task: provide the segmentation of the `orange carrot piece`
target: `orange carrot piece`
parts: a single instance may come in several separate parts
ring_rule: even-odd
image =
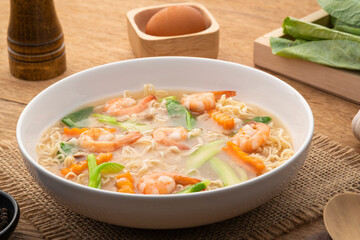
[[[113,133],[118,129],[115,128],[103,128],[109,132]]]
[[[261,173],[265,168],[265,167],[264,163],[260,160],[252,157],[250,156],[242,150],[242,149],[232,142],[227,142],[227,146],[226,146],[222,149],[229,155],[238,163],[244,167],[244,163],[245,163],[251,166],[257,174]]]
[[[96,158],[97,165],[101,165],[99,164],[110,161],[112,159],[113,155],[113,154],[109,152],[107,153],[99,153],[96,157]]]
[[[229,130],[233,128],[235,125],[234,120],[235,119],[218,110],[212,110],[208,112],[209,116],[213,119],[220,125],[225,129]]]
[[[225,94],[227,98],[230,97],[232,97],[236,95],[236,91],[212,91],[213,94],[214,92],[215,98],[216,100],[220,99],[222,95],[224,95]]]
[[[64,127],[64,134],[70,136],[76,137],[80,135],[83,132],[89,130],[86,128],[70,128]]]
[[[86,128],[70,128],[64,127],[64,132],[63,132],[64,134],[69,136],[76,137],[80,136],[80,134],[90,129]],[[114,128],[103,128],[106,130],[112,133],[113,133],[118,129]]]
[[[134,190],[133,179],[130,173],[130,172],[126,171],[128,172],[126,172],[122,174],[117,175],[116,179],[117,178],[118,180],[116,181],[117,189],[118,187],[118,192],[129,193],[135,193]]]
[[[71,164],[69,167],[61,169],[60,172],[65,176],[70,172],[72,172],[78,175],[88,168],[88,164],[87,160],[84,160],[79,162]],[[101,153],[96,156],[96,161],[98,165],[102,163],[110,161],[113,156],[113,154],[111,153]]]
[[[68,174],[70,172],[72,172],[78,175],[79,174],[86,169],[87,169],[88,165],[86,160],[82,161],[79,161],[81,162],[71,164],[69,167],[61,169],[60,171],[64,176]]]

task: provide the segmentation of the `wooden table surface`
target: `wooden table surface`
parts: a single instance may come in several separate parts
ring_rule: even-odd
[[[17,120],[23,109],[29,101],[41,91],[55,82],[67,76],[92,67],[116,61],[134,58],[128,38],[125,14],[129,10],[140,7],[170,3],[179,1],[147,0],[129,1],[101,0],[55,0],[57,14],[62,26],[65,37],[67,60],[67,71],[61,76],[51,80],[34,82],[24,81],[12,77],[9,71],[6,37],[10,8],[9,1],[1,0],[0,5],[0,125],[0,135],[3,140],[14,140]],[[279,27],[286,16],[302,17],[321,8],[315,0],[278,0],[274,1],[252,0],[223,1],[218,0],[199,0],[198,2],[206,6],[217,20],[221,28],[220,35],[219,59],[239,63],[253,67],[253,41],[258,37]],[[287,78],[278,76],[296,89],[305,97],[313,111],[316,131],[354,149],[360,153],[360,141],[356,140],[351,131],[351,120],[359,109],[359,105],[321,91]],[[319,220],[300,227],[292,232],[284,235],[280,239],[304,239],[325,229],[322,220]],[[18,227],[11,239],[42,239],[41,233],[28,220],[21,217]]]

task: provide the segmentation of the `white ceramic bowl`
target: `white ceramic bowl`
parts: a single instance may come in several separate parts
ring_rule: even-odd
[[[50,194],[64,205],[73,210],[88,217],[113,224],[130,227],[157,229],[192,227],[216,222],[239,215],[260,205],[272,198],[286,186],[304,163],[313,132],[313,118],[311,110],[304,98],[292,87],[275,77],[250,67],[223,61],[199,58],[177,57],[160,57],[156,58],[147,58],[116,62],[86,70],[68,77],[54,84],[42,92],[31,101],[24,110],[19,119],[17,127],[17,141],[27,168],[36,181]],[[175,89],[190,89],[202,91],[215,90],[237,90],[237,98],[246,102],[256,104],[275,114],[286,126],[291,135],[296,152],[294,156],[285,163],[276,169],[256,178],[240,184],[211,191],[181,195],[135,195],[104,191],[73,183],[49,172],[37,163],[35,148],[38,140],[45,129],[68,113],[85,104],[105,97],[118,95],[125,90],[142,90],[144,83],[151,83],[158,88]]]

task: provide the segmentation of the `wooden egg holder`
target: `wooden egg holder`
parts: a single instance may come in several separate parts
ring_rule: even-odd
[[[182,3],[180,4],[170,4],[148,7],[140,8],[132,10],[127,13],[128,31],[129,39],[134,53],[136,57],[168,56],[188,56],[212,58],[217,58],[219,45],[219,26],[215,19],[203,5],[196,3]],[[204,17],[206,25],[206,29],[201,32],[183,35],[164,37],[153,36],[145,33],[145,27],[150,18],[161,9],[177,5],[187,5],[193,7],[199,11]]]
[[[287,58],[275,55],[273,55],[270,45],[270,37],[286,37],[283,33],[283,28],[279,28],[262,36],[255,40],[254,45],[254,64],[260,67],[294,79],[320,89],[337,95],[354,102],[360,103],[360,72],[329,67],[324,65],[318,64],[303,60],[292,58]],[[320,10],[300,19],[304,21],[316,23],[325,26],[330,26],[330,17],[325,11]]]

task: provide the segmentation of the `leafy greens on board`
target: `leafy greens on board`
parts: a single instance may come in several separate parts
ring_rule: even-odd
[[[354,0],[317,0],[320,6],[327,12],[332,16],[337,18],[346,23],[354,25],[359,27],[360,25],[360,1]]]
[[[297,58],[333,67],[355,70],[360,70],[360,16],[360,1],[350,0],[318,0],[319,4],[331,15],[331,22],[334,28],[332,29],[316,24],[306,22],[290,17],[285,18],[282,26],[285,34],[289,35],[295,39],[294,41],[288,39],[271,37],[270,40],[270,45],[272,49],[272,53],[280,56],[292,58]]]
[[[355,70],[360,70],[360,43],[347,40],[332,40],[310,41],[301,43],[299,40],[293,41],[286,39],[280,38],[276,38],[272,37],[270,40],[270,44],[272,48],[272,52],[277,55],[286,57],[303,59],[304,60],[308,60],[313,62],[330,66],[335,67],[348,69]]]

